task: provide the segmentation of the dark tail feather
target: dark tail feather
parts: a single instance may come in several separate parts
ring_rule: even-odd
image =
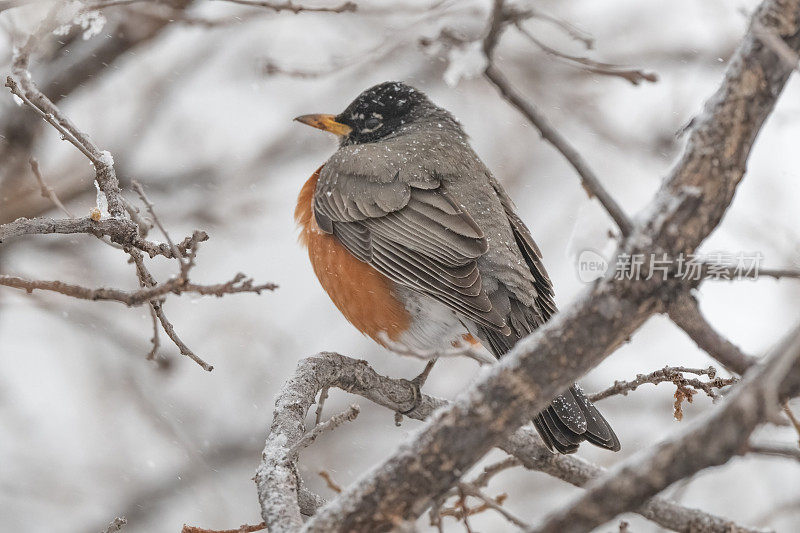
[[[550,406],[533,418],[534,426],[550,450],[555,450],[565,455],[576,452],[580,443],[586,441],[599,447],[613,451],[621,450],[619,440],[606,420],[584,394],[579,385],[573,384],[568,391],[554,399]],[[483,336],[488,342],[488,347],[499,357],[512,347],[507,345],[512,339],[494,331],[482,329]]]
[[[550,406],[540,413],[533,419],[534,425],[549,449],[558,451],[563,454],[568,454],[576,452],[580,443],[585,440],[599,447],[618,452],[620,448],[620,443],[613,430],[605,419],[583,393],[578,385],[573,385],[568,392],[557,397]]]

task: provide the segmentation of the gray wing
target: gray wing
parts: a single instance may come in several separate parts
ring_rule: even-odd
[[[358,259],[369,264],[396,283],[431,296],[462,316],[486,327],[497,330],[508,330],[505,320],[493,307],[484,289],[476,261],[488,248],[485,236],[469,214],[449,196],[439,179],[433,175],[412,179],[397,172],[390,174],[357,174],[332,159],[321,170],[314,198],[314,214],[319,227],[324,231],[332,234]]]
[[[542,322],[546,321],[555,314],[557,310],[554,300],[554,290],[550,279],[543,264],[541,252],[532,237],[530,231],[517,214],[512,201],[506,192],[493,176],[489,176],[490,181],[502,204],[511,227],[517,245],[533,277],[536,293],[535,300]]]

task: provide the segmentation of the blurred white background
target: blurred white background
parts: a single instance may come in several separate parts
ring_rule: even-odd
[[[315,280],[291,218],[298,190],[311,173],[335,150],[335,139],[290,121],[297,114],[341,111],[362,89],[385,80],[405,80],[458,116],[480,156],[506,186],[542,250],[562,309],[585,288],[576,275],[575,258],[584,249],[606,250],[612,225],[596,202],[588,200],[572,168],[476,71],[469,53],[419,44],[422,38],[435,39],[445,26],[470,37],[484,32],[490,1],[381,1],[359,1],[357,13],[277,13],[220,2],[195,2],[191,16],[229,21],[213,28],[174,21],[85,80],[60,101],[63,111],[114,156],[122,183],[141,180],[173,238],[203,228],[212,238],[201,247],[194,280],[217,283],[240,271],[281,286],[273,293],[216,298],[171,297],[165,307],[183,340],[216,368],[208,374],[163,341],[166,369],[144,360],[152,333],[148,309],[73,300],[59,295],[0,291],[0,531],[57,532],[101,531],[115,515],[128,518],[127,532],[178,532],[183,522],[213,529],[261,522],[252,476],[259,459],[276,392],[301,358],[326,349],[368,360],[382,374],[410,378],[421,370],[422,362],[391,355],[363,337],[341,317]],[[622,79],[590,74],[547,55],[515,31],[507,31],[498,51],[498,65],[577,147],[624,209],[635,215],[657,189],[682,147],[678,133],[715,89],[755,2],[712,0],[572,2],[536,1],[535,8],[573,23],[595,37],[595,49],[589,52],[552,24],[534,18],[524,24],[539,39],[560,50],[658,73],[658,82],[634,86]],[[795,74],[754,148],[746,177],[724,222],[701,251],[762,252],[765,267],[800,267],[800,82]],[[800,531],[800,464],[786,459],[746,456],[666,491],[684,503],[748,524],[786,531]],[[52,130],[39,127],[30,149],[14,145],[14,138],[0,138],[0,223],[19,216],[60,215],[43,201],[26,165],[14,165],[10,150],[38,157],[44,174],[74,212],[83,216],[95,204],[91,167]],[[761,355],[799,319],[800,283],[766,280],[704,283],[699,291],[702,308],[716,328],[749,353]],[[137,287],[124,255],[85,236],[37,236],[0,244],[0,272],[42,279],[60,279],[91,286]],[[359,400],[363,413],[356,421],[322,437],[301,456],[307,485],[325,497],[333,496],[316,473],[324,468],[343,486],[388,455],[419,423],[407,420],[396,429],[392,413]],[[680,423],[672,419],[672,385],[663,384],[599,402],[624,444],[618,455],[583,446],[578,454],[606,466],[663,439],[714,406],[699,394]],[[714,362],[667,320],[657,316],[581,382],[591,392],[667,365],[706,366]],[[516,468],[494,478],[489,494],[509,493],[507,508],[533,523],[580,490],[543,474]],[[108,21],[99,33],[58,48],[33,68],[34,79],[45,80],[55,70],[87,59],[81,54],[121,36],[109,33],[127,12],[148,9],[147,5],[104,9]],[[0,66],[8,73],[11,49],[46,13],[46,2],[0,12]],[[450,398],[472,380],[478,366],[471,360],[439,361],[424,391]],[[505,531],[512,527],[490,511],[470,520],[477,531]],[[790,428],[767,426],[755,434],[758,441],[797,442]],[[0,126],[20,112],[7,92],[0,96]],[[335,391],[326,405],[327,417],[355,399]],[[626,515],[634,532],[656,531],[654,524]],[[173,273],[174,266],[164,259],[156,270],[162,280]],[[450,518],[447,531],[463,530]],[[616,521],[598,530],[616,531]]]

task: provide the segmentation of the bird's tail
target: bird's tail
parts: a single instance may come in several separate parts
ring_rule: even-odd
[[[620,451],[620,442],[610,425],[585,395],[579,385],[573,384],[566,392],[556,397],[548,407],[533,418],[534,425],[549,449],[565,454],[574,453],[581,442],[586,441],[599,447],[613,451]],[[506,336],[499,332],[481,328],[482,338],[489,342],[487,347],[498,358],[505,354],[522,335],[514,335]]]
[[[554,449],[563,454],[575,453],[580,443],[585,440],[596,446],[617,452],[620,448],[620,443],[615,433],[606,420],[584,394],[578,385],[574,384],[567,392],[556,397],[548,408],[538,414],[533,420],[535,426],[542,438],[550,449]]]

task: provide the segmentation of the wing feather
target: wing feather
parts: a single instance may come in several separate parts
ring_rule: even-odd
[[[505,320],[493,306],[483,286],[476,259],[487,252],[488,246],[484,234],[469,214],[447,194],[445,185],[439,179],[437,187],[433,177],[406,183],[398,172],[393,177],[349,174],[337,168],[336,162],[329,162],[321,171],[314,197],[314,213],[320,228],[334,235],[359,260],[366,262],[397,283],[431,296],[465,318],[491,329],[503,330],[507,328]]]

